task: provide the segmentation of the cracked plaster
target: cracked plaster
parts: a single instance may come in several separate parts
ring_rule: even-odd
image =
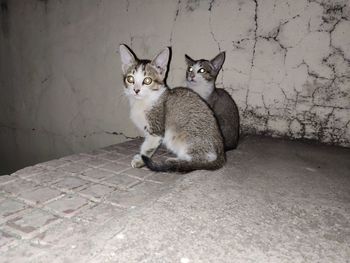
[[[127,100],[123,96],[119,56],[117,52],[119,43],[125,43],[131,46],[140,57],[152,57],[165,46],[172,46],[173,55],[168,80],[170,86],[184,85],[185,67],[184,53],[196,58],[212,58],[220,51],[226,51],[226,60],[216,84],[227,89],[240,107],[242,132],[301,139],[310,139],[333,145],[350,146],[350,2],[343,0],[256,0],[242,1],[209,0],[147,1],[136,0],[116,1],[37,1],[1,0],[1,23],[0,46],[1,58],[0,138],[2,145],[1,157],[11,169],[70,153],[88,150],[139,136],[129,119]],[[10,161],[16,156],[16,163]]]

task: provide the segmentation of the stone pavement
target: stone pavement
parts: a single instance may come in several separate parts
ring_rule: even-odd
[[[350,150],[348,149],[256,137],[246,137],[237,150],[228,153],[225,167],[215,172],[197,171],[184,175],[176,174],[154,173],[145,168],[135,169],[130,167],[131,158],[138,151],[140,140],[131,141],[91,152],[74,155],[28,167],[8,176],[0,176],[0,262],[218,262],[350,262]],[[154,158],[164,158],[169,154],[161,148]]]

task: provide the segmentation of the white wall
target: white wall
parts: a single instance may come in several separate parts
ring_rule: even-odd
[[[128,104],[122,93],[121,71],[118,50],[119,43],[127,43],[142,58],[151,58],[165,46],[172,46],[173,56],[168,82],[170,86],[184,85],[185,66],[184,53],[194,58],[212,58],[220,51],[226,50],[226,60],[223,71],[218,78],[218,87],[224,87],[230,92],[240,108],[242,127],[245,132],[319,140],[326,143],[350,147],[350,1],[274,0],[152,0],[108,0],[65,1],[53,0],[2,0],[0,14],[1,29],[0,36],[0,89],[0,173],[71,153],[78,152],[113,144],[139,135],[128,117]]]

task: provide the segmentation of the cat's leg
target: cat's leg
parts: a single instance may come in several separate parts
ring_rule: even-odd
[[[189,154],[184,150],[183,151],[179,151],[176,155],[176,157],[170,157],[165,160],[165,164],[172,166],[175,162],[175,164],[179,162],[185,161],[189,162],[193,160],[193,156],[192,156]]]
[[[141,157],[141,155],[147,156],[148,157],[152,157],[152,156],[155,152],[161,143],[162,139],[163,138],[159,136],[149,135],[150,134],[146,135],[145,140],[141,146],[140,154],[136,154],[131,162],[131,166],[135,168],[140,168],[144,166],[145,165]]]

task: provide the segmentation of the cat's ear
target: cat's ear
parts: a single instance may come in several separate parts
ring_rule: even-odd
[[[215,72],[218,73],[220,70],[225,60],[225,52],[223,52],[219,53],[215,58],[213,58],[210,62],[213,67]]]
[[[163,50],[151,61],[151,65],[153,65],[161,76],[164,78],[166,74],[169,61],[170,57],[170,50],[168,47]]]
[[[122,64],[122,68],[123,74],[125,74],[128,68],[132,65],[137,61],[137,58],[135,56],[127,46],[123,44],[122,44],[119,46],[121,59]]]
[[[185,58],[187,65],[193,65],[195,62],[195,60],[194,60],[186,54],[185,53]]]

